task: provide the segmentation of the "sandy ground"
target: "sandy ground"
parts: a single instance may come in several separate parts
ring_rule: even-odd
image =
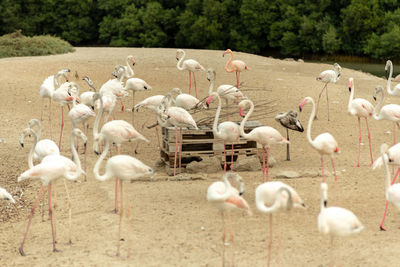
[[[0,59],[0,91],[1,103],[0,136],[7,141],[0,146],[0,184],[16,196],[17,205],[1,202],[0,251],[0,262],[2,266],[160,266],[221,266],[221,219],[216,209],[205,200],[207,187],[222,176],[223,172],[202,175],[200,180],[173,181],[160,169],[152,180],[127,183],[125,187],[129,193],[131,210],[129,222],[123,224],[122,258],[115,257],[119,216],[111,213],[114,202],[114,179],[102,183],[93,179],[92,169],[97,157],[90,149],[88,156],[88,182],[67,182],[71,193],[73,211],[72,245],[68,245],[67,203],[63,182],[57,181],[59,205],[57,212],[57,253],[52,252],[50,224],[47,213],[42,223],[39,210],[35,215],[25,246],[26,257],[19,256],[18,249],[27,225],[28,214],[41,185],[40,181],[17,182],[17,177],[28,168],[27,159],[31,141],[27,139],[25,148],[21,148],[18,142],[21,132],[31,118],[40,118],[40,106],[39,87],[44,79],[58,70],[67,67],[81,76],[88,75],[98,88],[108,80],[115,65],[124,63],[127,55],[132,54],[136,58],[135,75],[147,81],[153,87],[153,91],[136,94],[136,102],[154,94],[164,94],[174,87],[180,87],[187,93],[188,82],[187,73],[176,70],[175,49],[111,48],[78,48],[75,53],[55,56]],[[355,77],[355,95],[373,102],[372,93],[376,85],[385,85],[384,79],[349,69],[343,69],[340,82],[329,86],[331,121],[327,121],[326,99],[322,99],[319,119],[313,123],[312,136],[328,131],[337,139],[341,153],[334,158],[339,175],[338,204],[353,211],[365,225],[365,230],[356,236],[336,239],[334,252],[339,266],[398,266],[399,216],[395,206],[390,206],[386,222],[387,232],[378,231],[385,204],[383,169],[373,171],[369,166],[368,142],[363,120],[363,145],[361,149],[361,167],[355,169],[358,136],[357,120],[347,114],[348,92],[348,77]],[[302,197],[308,208],[304,210],[298,209],[281,216],[281,266],[328,266],[330,238],[318,232],[317,221],[320,205],[319,187],[322,179],[313,175],[320,171],[320,157],[307,142],[305,133],[292,133],[292,161],[285,161],[286,151],[284,146],[273,146],[270,153],[278,162],[270,171],[271,180],[280,180],[293,186]],[[324,69],[332,69],[329,65],[284,61],[241,53],[237,53],[235,58],[244,60],[251,69],[240,76],[245,86],[265,88],[260,91],[246,91],[250,99],[275,100],[275,110],[280,111],[295,109],[305,96],[317,97],[323,84],[314,79]],[[242,172],[246,187],[245,197],[253,210],[253,217],[241,211],[232,214],[235,233],[235,257],[237,266],[263,266],[267,264],[268,233],[269,225],[268,216],[258,213],[254,203],[254,192],[261,179],[261,171]],[[227,59],[222,57],[222,51],[186,50],[188,57],[196,59],[206,67],[214,67],[217,72],[217,84],[235,83],[234,74],[226,73],[223,68]],[[379,146],[384,142],[392,144],[392,124],[388,122],[369,120],[371,132],[374,158],[379,157]],[[154,129],[141,129],[142,133],[152,142],[141,146],[137,158],[153,167],[159,157]],[[206,97],[209,84],[204,73],[196,73],[199,97]],[[60,109],[58,103],[52,106],[53,122],[53,139],[58,140]],[[292,170],[303,174],[300,179],[278,179],[274,176],[281,170]],[[145,122],[151,122],[155,115],[141,110],[136,118],[137,130]],[[269,115],[259,120],[262,124],[274,127],[284,134],[283,128]],[[274,238],[272,266],[277,266],[277,225],[274,219]],[[311,108],[308,104],[299,116],[306,128]],[[63,146],[67,147],[71,124],[67,117],[64,132]],[[43,123],[43,138],[50,138],[48,120]],[[130,121],[131,112],[116,113],[117,118]],[[121,152],[132,154],[133,143],[124,144]],[[331,201],[333,198],[333,175],[328,176]],[[385,103],[399,103],[399,99],[388,97]],[[333,170],[327,157],[325,163],[328,173]],[[129,97],[125,102],[127,109],[132,108],[132,101]],[[80,79],[81,92],[89,89]],[[92,138],[90,134],[88,148],[92,147]],[[70,156],[70,151],[64,151],[65,156]],[[131,253],[128,259],[128,247]]]

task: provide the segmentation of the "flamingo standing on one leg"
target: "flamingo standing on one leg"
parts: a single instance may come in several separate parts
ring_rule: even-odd
[[[373,115],[372,115],[375,120],[385,120],[392,121],[393,123],[393,130],[394,140],[393,144],[396,144],[396,128],[400,128],[399,124],[400,120],[400,105],[394,104],[389,104],[382,107],[381,107],[383,103],[385,95],[384,94],[384,90],[381,86],[377,86],[374,91],[373,97],[375,101],[378,93],[381,93],[382,96],[380,100],[373,110]],[[379,115],[377,115],[377,113],[380,108]]]
[[[207,194],[207,200],[211,203],[216,206],[221,213],[222,223],[222,266],[225,266],[225,242],[226,238],[225,223],[225,213],[228,217],[230,230],[230,244],[232,248],[231,252],[232,266],[234,266],[234,249],[233,251],[234,235],[232,225],[231,214],[231,210],[238,208],[246,210],[250,216],[252,214],[249,206],[245,199],[241,196],[244,191],[244,186],[242,178],[239,174],[231,172],[223,174],[222,181],[214,182],[208,187]],[[240,192],[230,184],[229,179],[230,177],[240,188]]]
[[[233,60],[234,56],[232,51],[229,49],[228,49],[224,52],[223,53],[223,57],[228,53],[230,54],[230,58],[227,62],[225,66],[225,71],[229,73],[235,72],[236,74],[236,78],[237,84],[236,82],[236,87],[239,88],[239,81],[240,73],[244,70],[248,70],[246,63],[241,60]]]
[[[57,252],[56,245],[55,226],[53,222],[53,212],[51,204],[51,194],[52,186],[56,179],[60,178],[64,178],[68,180],[77,180],[83,172],[80,162],[78,154],[76,150],[74,140],[75,140],[74,135],[83,134],[79,129],[74,129],[71,134],[70,139],[70,144],[73,155],[74,162],[69,159],[61,155],[49,155],[43,158],[42,162],[21,174],[18,178],[18,183],[29,178],[41,180],[43,185],[32,208],[29,218],[27,228],[22,242],[19,251],[22,256],[25,256],[23,248],[30,226],[34,213],[36,207],[47,185],[48,188],[48,197],[49,215],[51,224],[53,240],[53,252]],[[69,225],[71,231],[71,202],[69,196],[68,189],[67,194],[69,205]],[[69,230],[69,241],[71,244],[71,233]],[[66,189],[67,189],[66,185],[64,182]]]
[[[205,69],[200,63],[195,60],[191,59],[184,60],[186,54],[183,49],[178,49],[176,52],[176,59],[178,60],[177,65],[178,70],[187,70],[189,74],[189,94],[191,94],[191,73],[193,73],[193,76],[195,88],[195,96],[197,99],[197,88],[195,76],[195,72],[200,70],[205,71]]]
[[[328,83],[335,83],[339,80],[341,72],[341,68],[339,64],[335,62],[333,66],[335,68],[332,70],[326,70],[320,73],[316,80],[325,83],[325,84],[319,95],[319,97],[317,103],[316,113],[314,119],[317,119],[318,109],[321,96],[324,90],[326,89],[327,104],[328,110],[328,121],[330,120],[329,111],[329,105],[328,92],[327,87]]]
[[[218,101],[218,107],[216,111],[215,117],[212,130],[213,132],[214,138],[221,138],[224,142],[224,155],[225,159],[224,166],[224,170],[226,173],[227,163],[227,155],[225,146],[228,142],[232,143],[231,146],[232,151],[231,152],[231,166],[230,168],[233,172],[233,166],[234,146],[233,142],[237,142],[240,137],[240,131],[239,126],[236,122],[226,121],[218,124],[218,119],[220,114],[221,108],[221,99],[217,92],[213,92],[206,100],[206,104],[209,105],[213,97],[217,97]]]
[[[350,96],[348,106],[348,112],[350,115],[357,116],[358,120],[359,133],[358,154],[358,158],[357,165],[353,167],[360,167],[360,156],[361,134],[361,127],[360,118],[363,117],[365,118],[368,134],[370,153],[371,163],[371,167],[373,164],[373,160],[371,144],[371,137],[368,125],[368,117],[372,116],[373,110],[374,110],[374,106],[368,101],[364,99],[360,98],[355,98],[354,100],[354,82],[353,78],[349,78],[349,89],[351,93]]]
[[[269,156],[270,145],[277,144],[287,144],[290,142],[284,138],[277,130],[272,127],[268,126],[263,126],[257,127],[252,130],[248,133],[244,133],[244,127],[248,119],[254,110],[254,103],[250,100],[244,100],[239,103],[239,112],[242,117],[243,115],[243,109],[248,105],[250,105],[250,109],[246,115],[243,119],[240,124],[240,135],[245,138],[249,140],[253,140],[262,145],[262,149],[263,167],[262,171],[263,175],[262,182],[268,181],[268,176],[269,168],[268,164]],[[265,162],[265,147],[267,151],[267,158]]]
[[[278,216],[278,262],[280,262],[280,219],[279,214],[280,212],[289,211],[293,207],[302,208],[306,207],[303,201],[294,189],[290,186],[286,184],[279,181],[273,181],[271,182],[267,182],[260,185],[256,188],[255,195],[255,202],[258,210],[263,213],[269,214],[269,223],[270,227],[268,251],[268,266],[270,266],[271,253],[272,243],[272,237],[273,233],[272,228],[272,214],[277,212]]]
[[[327,194],[328,186],[324,181],[321,185],[321,193],[320,212],[318,216],[318,231],[324,234],[329,234],[331,238],[331,247],[333,246],[333,240],[335,236],[346,236],[358,233],[364,229],[364,227],[354,213],[349,210],[339,207],[327,207]],[[334,266],[333,257],[333,252],[331,248],[331,265],[329,266]]]
[[[337,176],[334,163],[333,154],[339,152],[338,145],[336,141],[333,136],[329,133],[323,133],[319,135],[312,141],[311,134],[311,128],[314,116],[315,116],[315,102],[311,97],[307,97],[300,103],[299,107],[300,113],[302,110],[304,105],[311,102],[312,106],[312,111],[309,119],[307,131],[307,140],[316,151],[320,154],[321,158],[321,166],[322,170],[323,182],[325,183],[324,167],[323,162],[323,155],[328,155],[330,156],[335,178],[335,189],[334,194],[335,204],[336,206],[337,194]]]
[[[104,139],[117,145],[117,154],[120,154],[120,147],[123,142],[129,141],[142,140],[149,143],[149,141],[135,129],[132,125],[127,122],[123,120],[114,120],[106,123],[102,126],[100,134],[98,129],[100,118],[103,112],[103,101],[101,96],[98,92],[95,95],[95,100],[99,99],[100,103],[100,108],[98,112],[94,123],[93,130],[93,148],[95,153],[99,155],[99,143]],[[118,211],[118,186],[120,180],[116,179],[115,202],[115,213],[119,212]]]
[[[380,226],[380,230],[386,231],[384,224],[389,202],[393,203],[400,211],[400,183],[395,184],[396,179],[398,174],[399,174],[400,168],[398,170],[392,181],[391,182],[390,174],[388,166],[388,162],[395,165],[400,165],[399,159],[400,151],[400,143],[399,143],[389,148],[386,144],[382,144],[380,148],[381,152],[381,157],[374,164],[373,169],[374,169],[383,165],[385,170],[386,175],[385,184],[385,190],[386,202],[384,214]]]
[[[275,120],[279,122],[282,126],[286,128],[286,132],[287,136],[286,137],[288,141],[290,141],[289,136],[289,129],[296,131],[302,132],[305,130],[304,129],[297,117],[297,112],[293,110],[289,110],[288,112],[282,112],[275,116]],[[289,144],[287,144],[287,161],[290,161],[290,157]]]
[[[106,138],[105,148],[96,163],[93,170],[94,177],[98,180],[103,181],[107,180],[113,177],[117,180],[121,180],[119,189],[121,197],[120,206],[120,215],[118,236],[117,247],[117,251],[116,255],[120,257],[120,248],[122,219],[124,211],[123,206],[124,201],[123,198],[123,181],[131,181],[154,173],[153,169],[143,163],[137,159],[128,155],[117,155],[112,157],[107,160],[105,173],[102,175],[100,175],[99,170],[102,162],[106,156],[108,152],[110,144],[110,139]],[[129,192],[125,190],[126,198],[126,213],[129,217],[129,199],[127,193]]]

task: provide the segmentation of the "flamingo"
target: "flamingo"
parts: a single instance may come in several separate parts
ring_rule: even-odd
[[[234,235],[232,225],[231,214],[231,210],[236,208],[246,210],[250,216],[252,214],[250,208],[248,204],[245,199],[241,196],[244,192],[244,186],[242,178],[238,173],[228,172],[223,175],[222,181],[215,182],[210,185],[207,190],[207,200],[212,204],[220,211],[222,220],[222,266],[225,266],[225,248],[226,244],[225,242],[226,238],[225,221],[225,213],[228,217],[230,230],[230,243],[232,247],[232,266],[234,266],[234,252],[233,248],[234,242]],[[230,178],[240,187],[240,191],[233,187],[228,180]]]
[[[341,72],[341,67],[338,63],[334,63],[334,66],[333,64],[334,69],[332,70],[326,70],[320,73],[316,80],[319,81],[323,82],[325,84],[319,95],[319,97],[317,103],[316,113],[314,119],[317,119],[318,109],[321,96],[324,90],[326,89],[326,93],[328,110],[328,121],[330,120],[329,111],[329,105],[328,92],[327,87],[328,83],[335,83],[339,80]]]
[[[231,171],[233,171],[233,166],[234,146],[233,142],[237,142],[240,137],[240,131],[239,126],[236,122],[226,121],[219,124],[218,125],[218,121],[221,109],[221,98],[217,92],[213,92],[206,100],[206,104],[209,105],[211,100],[215,96],[218,100],[218,107],[216,111],[215,117],[212,130],[213,132],[214,138],[221,138],[224,142],[224,155],[225,161],[224,166],[224,170],[226,173],[227,163],[227,156],[225,146],[227,142],[233,143],[231,145]]]
[[[400,127],[399,123],[400,121],[400,105],[394,104],[389,104],[382,107],[381,107],[384,100],[385,95],[384,94],[384,90],[381,86],[377,86],[374,91],[373,97],[375,101],[378,93],[381,93],[382,97],[378,103],[375,107],[373,111],[373,115],[372,115],[375,120],[385,120],[392,121],[393,123],[393,130],[394,140],[393,144],[396,144],[396,125],[399,129]],[[377,115],[377,113],[380,108],[379,115]]]
[[[49,117],[50,127],[51,125],[51,101],[55,90],[59,85],[59,80],[60,76],[64,76],[64,77],[68,82],[68,78],[67,73],[70,72],[70,69],[61,69],[56,75],[52,75],[48,77],[45,79],[40,87],[40,96],[42,100],[41,113],[41,119],[39,120],[43,121],[43,110],[44,100],[45,98],[49,98]]]
[[[109,80],[101,86],[100,91],[99,91],[101,95],[115,95],[116,98],[120,98],[124,97],[129,95],[126,91],[123,86],[123,82],[122,81],[125,76],[125,69],[119,65],[117,66],[116,66],[114,71],[112,74],[115,78]],[[124,111],[125,107],[121,99],[121,111]],[[118,73],[122,73],[119,79],[116,77],[118,77]]]
[[[84,104],[91,108],[93,111],[95,107],[94,98],[94,94],[95,94],[97,90],[94,86],[93,83],[89,77],[85,76],[81,79],[87,82],[86,83],[95,91],[87,91],[80,94],[80,103]]]
[[[386,88],[389,95],[398,96],[400,96],[400,84],[397,84],[391,91],[391,81],[393,73],[393,65],[391,60],[387,60],[385,67],[385,71],[388,72],[389,69],[389,73],[387,81],[387,86]]]
[[[8,201],[14,204],[16,203],[16,202],[12,196],[8,191],[7,193],[7,190],[1,187],[0,188],[0,199]]]
[[[100,108],[98,112],[94,123],[93,130],[93,137],[94,135],[93,145],[94,153],[99,154],[98,146],[99,142],[105,139],[117,145],[117,154],[120,154],[120,147],[123,142],[130,141],[142,140],[148,143],[150,142],[141,134],[129,123],[123,120],[114,120],[106,123],[102,126],[100,134],[98,128],[101,115],[103,111],[103,101],[101,96],[98,92],[95,95],[95,100],[100,99]],[[115,214],[118,210],[118,179],[116,179],[115,198]]]
[[[136,62],[133,56],[132,55],[128,55],[126,59],[126,66],[118,65],[116,69],[116,75],[117,79],[119,76],[122,82],[124,79],[125,78],[130,78],[134,76],[134,72],[131,66],[135,66]],[[124,69],[120,69],[121,66]]]
[[[246,63],[241,60],[233,60],[234,56],[232,51],[229,49],[227,49],[224,53],[223,51],[223,56],[224,58],[225,54],[230,54],[230,58],[227,62],[225,66],[225,71],[229,73],[235,72],[236,74],[236,78],[237,84],[236,82],[236,87],[239,88],[239,81],[240,73],[244,70],[248,70]]]
[[[168,124],[175,126],[176,143],[175,147],[174,170],[174,177],[176,174],[177,157],[178,145],[178,133],[177,129],[180,129],[179,133],[180,137],[179,136],[180,141],[179,146],[179,169],[181,173],[181,163],[182,141],[182,128],[193,128],[198,130],[198,128],[195,121],[188,111],[182,108],[178,107],[171,107],[168,105],[163,109],[164,114],[168,116]],[[165,96],[165,100],[169,99],[168,103],[172,101],[171,99],[172,97],[170,93]]]
[[[334,137],[329,133],[324,133],[320,134],[312,141],[311,134],[311,128],[314,116],[315,116],[315,102],[311,97],[307,97],[300,103],[299,107],[300,113],[302,110],[304,105],[311,102],[312,106],[312,111],[309,118],[307,130],[307,139],[311,146],[320,154],[321,160],[321,166],[322,170],[323,182],[325,183],[324,167],[323,162],[323,155],[329,155],[331,159],[332,167],[334,171],[335,181],[335,189],[334,194],[335,204],[336,206],[337,186],[337,176],[335,168],[334,161],[333,157],[334,153],[338,153],[339,151],[338,145]]]
[[[64,178],[64,184],[67,191],[67,196],[69,204],[69,243],[71,243],[71,203],[65,179],[70,180],[75,180],[79,178],[83,172],[80,162],[78,154],[75,147],[75,136],[79,136],[83,138],[84,134],[78,129],[74,129],[71,133],[70,138],[70,145],[74,160],[73,162],[68,158],[61,155],[56,155],[54,154],[46,156],[39,164],[34,166],[21,174],[18,178],[18,182],[31,178],[32,179],[40,179],[42,183],[42,186],[36,200],[33,205],[29,218],[28,223],[24,237],[19,249],[20,255],[25,256],[23,248],[30,226],[34,213],[36,207],[47,185],[48,188],[48,199],[49,215],[51,224],[53,241],[53,252],[57,252],[56,245],[55,226],[53,222],[53,212],[51,202],[51,192],[53,183],[59,178]]]
[[[110,139],[105,139],[105,148],[96,163],[93,170],[94,177],[98,180],[103,181],[107,180],[113,177],[116,177],[116,181],[121,180],[120,186],[119,190],[121,195],[120,214],[118,237],[117,246],[117,251],[116,255],[119,256],[120,254],[121,227],[121,223],[123,215],[123,181],[131,181],[154,173],[153,169],[143,163],[139,160],[135,158],[128,155],[116,155],[108,159],[106,165],[106,170],[104,174],[100,176],[99,170],[102,162],[106,156],[108,152],[110,144]],[[127,216],[129,216],[129,200],[128,195],[126,198],[127,205],[126,210]],[[128,191],[124,192],[127,195]]]
[[[292,207],[299,208],[305,208],[305,205],[303,201],[294,189],[290,186],[282,182],[278,181],[272,181],[261,184],[256,188],[255,193],[255,201],[257,209],[262,213],[269,214],[269,223],[270,227],[268,251],[268,266],[270,266],[271,253],[272,243],[272,237],[273,233],[272,228],[272,213],[278,213],[278,219],[278,261],[280,261],[280,218],[279,213],[289,211]]]
[[[225,106],[228,112],[229,102],[231,102],[238,103],[239,101],[247,99],[247,97],[236,87],[231,85],[225,84],[223,84],[218,87],[216,91],[219,95],[221,98],[225,99],[226,106],[225,104]],[[209,92],[208,91],[209,96],[212,94],[216,77],[216,73],[214,69],[210,68],[207,71],[207,79],[210,81]]]
[[[263,170],[262,168],[263,177],[262,182],[268,181],[268,176],[269,168],[268,164],[270,145],[277,144],[287,144],[290,142],[284,138],[277,130],[272,127],[268,126],[260,126],[255,128],[248,133],[244,133],[244,127],[248,119],[254,110],[254,103],[250,100],[242,100],[239,104],[239,112],[242,117],[244,116],[242,109],[243,109],[250,104],[250,109],[244,117],[240,124],[240,135],[245,138],[249,140],[255,141],[262,146],[262,150]],[[265,149],[267,149],[267,160],[265,163]]]
[[[364,229],[364,227],[357,217],[351,211],[344,208],[338,207],[327,207],[327,194],[328,186],[324,181],[321,185],[321,193],[320,212],[318,216],[318,229],[320,233],[325,234],[329,234],[331,238],[331,248],[333,245],[333,240],[335,236],[346,236],[358,233]],[[334,266],[333,257],[333,253],[331,249],[331,259],[332,263],[331,266]]]
[[[62,136],[64,124],[64,105],[72,102],[74,98],[75,93],[72,89],[73,89],[70,82],[65,82],[67,83],[63,83],[54,93],[53,96],[53,100],[57,102],[61,105],[61,125],[59,141],[59,148],[61,152],[62,148],[61,146],[62,144]]]
[[[180,107],[186,110],[189,110],[194,109],[197,107],[198,107],[200,100],[195,97],[189,94],[183,94],[179,88],[173,88],[170,93],[172,94],[176,94],[178,96],[174,97],[176,98],[172,97],[172,102],[178,107]]]
[[[289,129],[296,131],[302,132],[305,130],[304,129],[297,117],[297,112],[293,110],[290,110],[286,112],[282,112],[275,116],[275,120],[279,122],[282,126],[286,128],[286,137],[289,142]],[[290,160],[289,143],[288,145],[287,143],[287,161],[291,161]]]
[[[200,63],[195,60],[191,59],[184,60],[186,54],[183,49],[178,49],[176,52],[176,59],[178,60],[177,65],[178,70],[182,71],[183,70],[187,70],[189,73],[189,94],[191,94],[191,73],[193,73],[193,76],[195,88],[195,96],[197,99],[197,88],[195,76],[195,71],[199,71],[200,70],[205,71],[205,69]]]
[[[357,117],[358,119],[359,136],[358,151],[358,158],[357,165],[353,166],[355,167],[360,167],[360,156],[361,134],[361,129],[360,118],[363,117],[365,118],[368,135],[371,163],[371,167],[373,164],[373,160],[371,144],[371,138],[369,129],[368,124],[368,117],[372,116],[373,110],[374,110],[374,106],[368,101],[364,99],[360,98],[355,98],[354,100],[354,82],[353,78],[349,78],[349,91],[351,92],[348,105],[348,112],[349,114]]]
[[[389,149],[386,144],[382,144],[380,148],[381,152],[381,156],[379,159],[382,161],[378,164],[374,164],[373,168],[383,165],[385,170],[386,175],[385,184],[385,190],[386,202],[384,214],[380,226],[380,230],[385,231],[384,223],[387,212],[389,202],[393,203],[400,211],[400,184],[398,183],[395,184],[396,178],[399,172],[398,170],[391,183],[389,170],[388,165],[388,160],[392,164],[398,165],[398,157],[397,157],[399,153],[400,143],[399,143]],[[397,159],[396,163],[393,159]]]

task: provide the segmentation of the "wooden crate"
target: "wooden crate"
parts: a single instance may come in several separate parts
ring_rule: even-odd
[[[193,161],[200,161],[202,157],[217,157],[223,165],[225,161],[224,154],[224,142],[218,138],[214,138],[212,128],[203,126],[198,129],[200,130],[186,129],[182,129],[182,152],[181,165],[184,169],[187,164]],[[175,141],[176,135],[174,127],[162,127],[162,142],[160,154],[162,159],[169,168],[173,168],[175,156]],[[259,149],[256,142],[247,140],[241,137],[238,141],[233,143],[234,147],[233,152],[234,156],[233,158],[235,162],[238,156],[243,155],[250,156],[259,154]],[[248,121],[245,126],[245,132],[249,132],[256,127],[260,126],[259,121]],[[227,159],[229,163],[231,160],[231,147],[232,143],[226,143],[225,145],[227,153]],[[179,147],[177,156],[179,157]],[[179,137],[179,128],[178,130],[178,139]]]

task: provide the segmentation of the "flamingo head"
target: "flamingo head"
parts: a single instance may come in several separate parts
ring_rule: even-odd
[[[305,99],[299,104],[299,111],[302,112],[303,107],[308,101],[309,100]]]
[[[207,97],[206,102],[207,107],[208,109],[209,105],[213,98],[213,95],[211,95]]]
[[[245,117],[245,115],[242,108],[240,106],[239,109],[239,114],[241,117]]]
[[[392,64],[391,60],[387,60],[385,67],[385,72],[388,72],[390,67]]]
[[[353,78],[349,78],[349,83],[348,88],[349,86],[349,91],[350,93],[353,87]]]
[[[176,59],[179,60],[181,56],[184,52],[182,49],[178,49],[176,52]]]
[[[128,56],[128,61],[130,61],[132,65],[133,66],[134,66],[136,62],[135,61],[134,57],[131,55]]]
[[[230,53],[232,53],[231,49],[226,49],[228,50],[224,51],[222,56],[223,56],[224,58],[225,54]]]

